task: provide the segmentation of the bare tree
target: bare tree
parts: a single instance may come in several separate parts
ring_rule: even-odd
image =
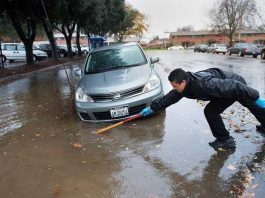
[[[187,25],[189,26],[185,26],[177,28],[177,32],[187,32],[194,31],[194,27],[191,25]]]
[[[229,45],[231,46],[232,44],[234,35],[238,29],[239,28],[241,28],[244,24],[248,22],[248,17],[253,16],[256,12],[256,1],[254,0],[217,0],[214,7],[209,11],[209,16],[211,20],[212,24],[213,27],[219,32],[226,35],[229,39]]]
[[[262,32],[265,32],[265,0],[260,0],[259,3],[257,10],[257,11],[256,15],[252,18],[253,22],[258,29]]]

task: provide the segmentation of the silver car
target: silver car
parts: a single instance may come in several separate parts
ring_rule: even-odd
[[[125,43],[127,44],[110,45],[94,49],[89,52],[86,62],[82,70],[76,70],[75,75],[81,75],[81,79],[79,85],[76,90],[75,97],[75,104],[76,110],[82,121],[108,121],[121,120],[139,113],[144,108],[150,105],[152,101],[156,100],[162,97],[164,94],[160,78],[159,77],[154,68],[154,63],[158,62],[159,58],[151,58],[148,61],[143,50],[138,43]]]

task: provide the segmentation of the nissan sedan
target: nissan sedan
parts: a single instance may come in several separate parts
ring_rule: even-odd
[[[128,43],[124,44],[110,45],[91,50],[88,55],[86,62],[82,70],[76,70],[75,75],[81,75],[81,79],[79,85],[76,90],[75,97],[75,105],[77,113],[81,120],[86,121],[98,122],[99,121],[112,121],[125,119],[139,113],[144,108],[150,105],[152,101],[154,101],[162,97],[164,94],[160,78],[154,68],[154,63],[158,62],[159,58],[151,58],[148,60],[143,50],[138,43]]]

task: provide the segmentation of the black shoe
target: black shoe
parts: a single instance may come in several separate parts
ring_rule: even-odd
[[[230,138],[224,141],[216,139],[215,141],[209,143],[209,145],[215,149],[221,148],[232,149],[236,148],[236,144],[234,138],[232,137],[228,137]]]
[[[258,125],[256,125],[256,130],[262,132],[264,132],[265,134],[265,126],[260,124]]]

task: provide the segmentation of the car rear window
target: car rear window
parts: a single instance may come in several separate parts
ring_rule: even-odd
[[[103,71],[117,69],[123,67],[137,66],[142,65],[147,63],[145,56],[142,51],[138,46],[127,46],[122,48],[112,49],[107,50],[91,53],[89,56],[85,66],[85,73],[90,73],[101,72]]]

